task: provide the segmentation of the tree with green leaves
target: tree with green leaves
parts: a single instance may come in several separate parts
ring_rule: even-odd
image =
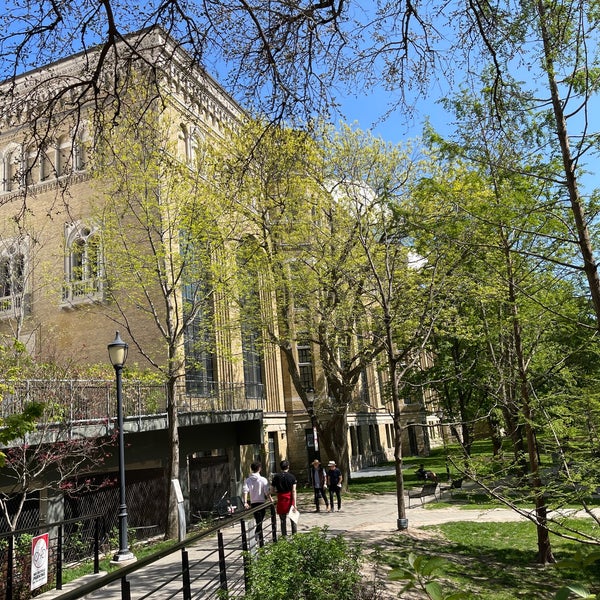
[[[376,361],[388,384],[376,401],[389,406],[395,422],[397,463],[400,470],[406,421],[422,421],[423,402],[404,404],[400,394],[409,392],[402,382],[403,374],[417,368],[431,325],[431,279],[430,272],[417,267],[420,262],[399,230],[400,219],[396,213],[410,184],[422,167],[409,150],[392,146],[365,133],[346,128],[339,135],[328,129],[316,139],[296,131],[273,129],[259,137],[263,124],[253,124],[239,136],[237,146],[226,150],[222,163],[228,160],[231,166],[211,179],[225,178],[220,186],[230,194],[232,189],[247,224],[244,259],[236,281],[243,284],[237,294],[247,323],[250,314],[262,319],[261,326],[266,328],[266,339],[283,352],[290,376],[307,412],[315,417],[320,439],[329,456],[336,456],[344,469],[348,466],[346,423],[349,408],[360,409],[357,399],[361,374]],[[321,382],[303,376],[299,347],[314,348]],[[245,291],[259,278],[272,294],[271,316],[265,308],[265,294],[255,296],[254,310],[246,310],[252,298]],[[399,477],[399,515],[405,519],[402,481]]]
[[[178,392],[186,373],[185,339],[194,337],[194,331],[208,324],[225,269],[218,257],[224,254],[225,241],[231,238],[235,227],[224,202],[216,204],[208,193],[199,147],[194,162],[187,162],[177,148],[178,122],[172,107],[154,103],[151,110],[143,110],[149,89],[139,85],[130,93],[140,95],[139,111],[124,112],[118,125],[107,130],[107,135],[97,141],[93,167],[97,182],[95,214],[101,225],[107,295],[112,303],[104,311],[128,336],[138,351],[166,382],[169,444],[167,475],[168,484],[179,477]],[[167,537],[175,537],[178,531],[176,501],[171,489],[168,513]]]
[[[76,496],[108,485],[109,481],[96,478],[93,474],[103,469],[106,458],[114,449],[116,434],[91,437],[74,431],[60,399],[52,402],[52,388],[63,391],[58,384],[53,387],[51,379],[47,384],[49,390],[46,395],[49,399],[43,406],[28,404],[22,414],[12,415],[4,420],[11,433],[9,440],[3,435],[1,441],[8,446],[3,453],[3,462],[0,474],[3,489],[0,495],[0,511],[10,530],[16,530],[23,511],[31,500],[39,505],[39,498],[35,495],[45,491],[62,496]],[[25,420],[33,417],[35,421],[32,426]]]
[[[17,410],[11,411],[7,404],[13,389],[12,383],[20,380],[32,372],[33,362],[24,345],[17,340],[13,340],[11,344],[0,345],[0,361],[4,374],[4,379],[0,387],[4,404],[2,412],[5,416],[1,419],[0,442],[4,448],[17,439],[23,438],[29,433],[35,430],[38,419],[42,416],[44,408],[42,404],[38,402],[28,403],[23,410]],[[6,459],[5,451],[0,450],[0,467],[4,466]]]
[[[422,214],[415,228],[417,247],[434,245],[445,246],[448,254],[460,254],[463,260],[454,267],[462,272],[463,283],[454,293],[452,308],[435,331],[435,360],[429,375],[438,391],[448,419],[464,424],[502,415],[515,452],[512,462],[498,456],[494,468],[484,476],[476,467],[472,473],[499,498],[516,508],[503,489],[508,480],[516,487],[522,486],[522,494],[534,503],[538,537],[538,562],[553,562],[548,523],[549,497],[548,476],[540,460],[543,439],[558,452],[565,449],[565,439],[552,438],[551,414],[559,408],[555,399],[574,372],[564,359],[565,354],[574,358],[593,338],[589,318],[577,296],[578,289],[567,266],[574,250],[562,243],[567,234],[564,219],[557,208],[550,185],[533,185],[530,177],[517,175],[520,159],[518,146],[506,147],[497,139],[484,137],[488,130],[477,128],[476,119],[486,114],[472,105],[466,136],[480,132],[479,143],[469,146],[471,158],[478,157],[479,170],[457,157],[454,146],[441,146],[447,153],[443,176],[423,182],[416,198]],[[582,328],[574,339],[558,334],[566,328],[572,332],[573,325]],[[575,492],[572,479],[560,477],[562,488]],[[586,460],[587,469],[594,473],[597,468],[591,451]],[[469,428],[463,427],[462,442],[468,441]],[[563,494],[552,499],[561,503]]]
[[[2,482],[2,491],[0,495],[0,511],[10,531],[17,529],[22,512],[32,498],[39,502],[35,494],[45,491],[75,495],[104,483],[95,481],[90,474],[102,468],[106,457],[114,446],[115,440],[113,435],[102,435],[92,438],[74,431],[69,415],[70,407],[65,404],[63,382],[67,369],[56,364],[35,362],[23,344],[15,341],[11,346],[0,346],[0,361],[3,367],[3,378],[0,383],[3,401],[3,417],[0,432],[0,478]],[[23,381],[43,382],[43,394],[23,394]],[[29,398],[23,402],[22,396]]]
[[[335,177],[341,174],[328,169],[326,157],[316,141],[302,132],[280,128],[264,129],[263,123],[250,123],[239,131],[232,146],[225,149],[210,180],[218,182],[219,193],[232,197],[236,203],[236,210],[245,224],[244,237],[238,241],[241,251],[236,284],[227,296],[240,302],[239,313],[248,327],[264,332],[264,339],[283,353],[290,377],[306,411],[315,417],[322,446],[347,471],[349,464],[346,426],[348,410],[356,401],[361,376],[382,349],[381,344],[368,336],[371,318],[363,294],[368,273],[357,234],[355,216],[348,205],[335,192]],[[261,281],[261,293],[251,295],[247,290],[256,289],[256,281]],[[308,356],[317,369],[303,369]]]
[[[434,409],[433,402],[426,406],[426,392],[414,403],[405,402],[414,394],[410,387],[408,374],[421,370],[426,357],[428,341],[433,329],[439,305],[435,300],[441,295],[445,280],[438,276],[437,259],[432,252],[425,258],[414,251],[410,232],[406,227],[406,201],[413,188],[429,167],[425,157],[418,157],[408,143],[405,147],[391,145],[364,132],[346,127],[325,141],[326,163],[330,172],[342,175],[334,188],[335,199],[352,215],[359,245],[358,253],[366,266],[367,273],[361,292],[363,301],[368,308],[370,320],[369,337],[383,349],[377,363],[387,383],[383,391],[385,404],[393,416],[398,513],[398,519],[406,519],[402,462],[407,428],[425,422],[424,413]]]
[[[0,38],[2,66],[1,112],[11,118],[26,116],[27,145],[43,149],[51,140],[55,124],[63,122],[65,108],[74,116],[74,127],[77,132],[90,105],[108,117],[93,122],[92,138],[96,138],[102,126],[119,120],[120,103],[132,81],[133,64],[144,64],[167,73],[182,47],[189,51],[189,60],[225,68],[223,73],[214,72],[252,110],[270,119],[308,128],[315,116],[329,115],[336,108],[333,91],[345,85],[354,92],[358,83],[367,90],[383,81],[391,94],[392,106],[403,105],[410,118],[420,97],[431,95],[431,82],[441,83],[443,97],[460,80],[471,88],[487,70],[490,74],[486,100],[496,109],[493,130],[509,139],[518,133],[506,119],[507,106],[521,114],[540,114],[535,150],[558,159],[551,178],[570,208],[570,221],[580,257],[577,269],[584,273],[597,318],[600,322],[600,290],[591,223],[596,208],[586,192],[584,161],[596,151],[597,134],[589,117],[598,88],[596,32],[600,21],[589,3],[570,0],[557,4],[538,0],[491,7],[486,3],[416,5],[410,2],[378,3],[372,7],[359,6],[350,0],[329,0],[298,5],[284,0],[231,6],[228,2],[149,4],[131,12],[129,3],[117,0],[63,4],[10,0],[4,18],[8,20]],[[20,74],[62,58],[70,52],[86,55],[79,72],[57,80],[53,70],[38,71],[22,90],[15,84]],[[152,96],[166,99],[158,77],[151,82]]]

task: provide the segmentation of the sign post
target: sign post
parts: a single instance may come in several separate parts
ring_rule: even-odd
[[[31,559],[31,584],[30,589],[34,590],[44,585],[48,582],[48,556],[49,534],[45,533],[37,536],[32,539]]]

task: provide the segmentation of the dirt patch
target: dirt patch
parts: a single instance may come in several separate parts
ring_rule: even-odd
[[[366,536],[364,532],[348,532],[348,535],[361,542],[364,546],[366,560],[362,570],[366,586],[372,593],[368,597],[374,600],[395,600],[401,597],[404,600],[420,600],[429,599],[426,593],[414,589],[402,592],[406,581],[394,581],[389,578],[389,573],[393,570],[390,566],[383,563],[377,558],[380,553],[386,554],[399,551],[399,548],[405,548],[408,540],[413,540],[416,546],[421,542],[430,542],[436,539],[443,544],[443,536],[438,532],[431,530],[414,529],[392,534],[387,533],[376,539],[371,536]]]

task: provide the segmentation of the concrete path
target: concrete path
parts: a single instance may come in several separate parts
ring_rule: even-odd
[[[308,507],[302,512],[298,531],[307,531],[314,527],[327,526],[332,533],[346,535],[367,541],[376,541],[388,537],[397,531],[397,522],[398,512],[396,494],[373,495],[362,499],[346,499],[342,495],[342,511],[333,513],[315,512],[313,507]],[[418,505],[406,510],[409,530],[428,525],[432,525],[455,521],[517,521],[525,519],[513,511],[501,508],[487,509],[462,509],[457,506],[435,509],[436,501],[430,500],[420,506]]]

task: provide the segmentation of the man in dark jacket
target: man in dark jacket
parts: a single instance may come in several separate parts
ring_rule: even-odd
[[[341,495],[342,481],[343,479],[341,471],[337,467],[335,461],[330,460],[328,464],[327,478],[327,482],[329,486],[330,501],[331,507],[331,512],[334,512],[334,493],[337,499],[338,512],[341,510]]]
[[[315,458],[309,470],[309,479],[314,491],[314,500],[316,508],[316,512],[320,512],[320,499],[323,498],[327,511],[329,508],[329,504],[326,493],[327,483],[327,475],[319,460]]]

